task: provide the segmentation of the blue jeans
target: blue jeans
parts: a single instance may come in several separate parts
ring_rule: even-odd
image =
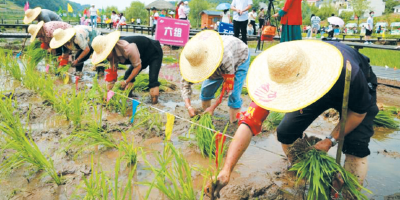
[[[90,16],[91,22],[92,27],[97,27],[97,16]]]
[[[248,58],[244,63],[239,66],[238,66],[237,70],[235,74],[234,83],[234,88],[228,99],[228,105],[230,108],[237,109],[241,108],[242,103],[241,94],[242,88],[245,81],[250,63],[250,54],[249,52]],[[223,78],[219,78],[221,79],[206,79],[202,84],[200,98],[203,101],[207,101],[213,99],[214,99],[215,94],[218,89],[223,82]]]

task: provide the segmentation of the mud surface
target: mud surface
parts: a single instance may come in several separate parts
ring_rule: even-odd
[[[55,167],[65,180],[65,184],[60,186],[55,185],[48,176],[44,176],[40,173],[33,173],[22,168],[14,171],[10,176],[0,180],[0,199],[71,199],[75,193],[82,194],[76,187],[82,181],[82,177],[91,175],[90,162],[91,151],[83,152],[81,156],[74,158],[75,150],[64,151],[65,144],[63,140],[74,131],[74,126],[62,116],[56,113],[46,102],[33,92],[1,73],[0,88],[5,94],[15,90],[14,96],[18,102],[18,111],[24,124],[30,127],[33,140],[38,144],[39,148],[53,159]],[[221,192],[222,199],[302,199],[305,191],[304,184],[295,185],[295,177],[287,173],[288,161],[283,155],[280,143],[276,140],[276,131],[262,133],[252,139],[251,144],[238,163],[231,177],[230,183]],[[391,199],[396,198],[396,192],[400,191],[400,173],[398,173],[400,145],[400,132],[391,130],[377,129],[375,134],[371,140],[370,147],[372,153],[369,157],[369,170],[365,186],[374,193],[367,196],[372,199]],[[142,127],[132,130],[130,119],[132,112],[130,107],[126,117],[103,109],[102,121],[105,128],[118,140],[122,139],[121,131],[125,132],[129,140],[134,139],[136,145],[142,147],[147,153],[149,161],[154,165],[156,161],[151,152],[162,151],[165,127]],[[179,139],[186,136],[190,127],[190,123],[176,119],[173,131],[172,141],[175,146],[180,149],[191,164],[205,167],[214,164],[209,162],[208,158],[203,158],[191,139],[186,140]],[[189,119],[188,115],[179,91],[173,89],[160,94],[160,103],[154,107],[173,113],[178,116]],[[315,120],[305,133],[310,136],[325,138],[335,126],[339,119],[334,110],[328,110]],[[117,150],[99,147],[93,150],[96,163],[100,164],[103,171],[113,172],[116,159],[119,155]],[[400,91],[386,86],[378,86],[378,101],[386,105],[400,106]],[[216,129],[222,131],[228,121],[228,104],[224,102],[216,109],[214,123]],[[146,167],[139,155],[137,170],[134,177],[136,182],[153,181],[154,175]],[[162,68],[161,75],[167,78],[173,83],[179,86],[180,75],[179,68],[166,63]],[[143,199],[149,187],[137,184],[135,188],[135,199]],[[90,64],[86,64],[84,69],[89,77],[78,83],[80,88],[91,84],[90,78],[94,72],[90,71]],[[200,111],[199,91],[193,88],[192,105]],[[200,191],[202,187],[202,176],[196,172],[193,176],[195,183],[195,187]],[[150,102],[148,93],[135,93],[135,98],[141,99],[146,105]],[[157,190],[153,189],[149,199],[165,199]],[[126,181],[129,169],[123,165],[120,181]],[[246,110],[251,101],[248,96],[242,95],[244,102],[242,111]],[[228,135],[234,135],[237,125],[229,125]],[[329,152],[330,156],[335,156],[337,148],[332,148]],[[166,122],[165,114],[160,113],[162,124]],[[67,87],[75,87],[75,83],[67,85],[59,85],[60,88]],[[104,80],[100,78],[100,84],[104,84]],[[125,72],[119,70],[120,76]],[[170,55],[175,55],[171,49]],[[74,73],[74,68],[69,70]]]

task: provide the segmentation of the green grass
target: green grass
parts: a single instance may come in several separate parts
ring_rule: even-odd
[[[178,61],[175,57],[169,56],[164,56],[163,59],[162,63],[163,62],[165,64],[177,63]]]
[[[370,58],[371,65],[376,66],[387,66],[391,68],[400,68],[400,53],[399,51],[385,50],[379,49],[363,48],[365,49],[360,49],[360,53],[361,53]]]

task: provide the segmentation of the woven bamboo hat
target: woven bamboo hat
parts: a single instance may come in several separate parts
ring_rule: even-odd
[[[25,11],[25,15],[23,21],[24,24],[29,24],[35,20],[39,15],[41,12],[41,8],[39,7],[37,7],[33,9],[28,9]]]
[[[28,31],[31,35],[31,37],[30,42],[32,43],[35,39],[37,35],[43,26],[44,22],[45,21],[41,21],[37,24],[33,24],[29,25],[28,30]]]
[[[58,28],[60,29],[56,29],[53,33],[53,37],[50,42],[50,48],[54,49],[58,48],[62,46],[70,40],[76,34],[76,30],[73,28],[69,28],[65,30]]]
[[[180,68],[181,74],[184,79],[189,82],[195,83],[203,81],[212,75],[215,71],[220,65],[223,57],[224,48],[222,39],[218,33],[214,31],[210,30],[206,30],[199,33],[191,39],[189,41],[185,46],[181,54],[180,59]]]
[[[343,57],[340,51],[332,45],[321,41],[293,41],[279,44],[268,49],[260,54],[253,62],[248,70],[247,81],[248,91],[251,99],[258,105],[265,109],[280,112],[291,112],[296,111],[308,106],[318,100],[330,90],[337,81],[341,73],[343,66]]]
[[[105,36],[100,35],[94,38],[92,43],[92,47],[94,51],[93,53],[92,60],[93,65],[95,65],[101,62],[106,59],[113,49],[118,41],[120,37],[120,33],[119,31],[115,31]]]

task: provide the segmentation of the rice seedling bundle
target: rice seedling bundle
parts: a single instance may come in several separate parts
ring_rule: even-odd
[[[360,188],[368,193],[372,193],[362,186],[354,175],[347,171],[340,165],[336,163],[335,159],[331,157],[325,152],[317,150],[308,142],[313,140],[311,139],[299,139],[295,142],[297,147],[305,151],[297,151],[295,155],[298,157],[294,160],[294,164],[290,171],[296,172],[297,178],[297,183],[304,179],[309,185],[307,196],[307,200],[323,199],[330,200],[330,188],[334,177],[336,173],[340,173],[344,181],[344,186],[342,190],[347,192],[356,199],[369,199],[358,189]]]
[[[126,116],[128,100],[127,97],[128,97],[131,90],[131,88],[128,88],[124,90],[121,89],[121,82],[117,82],[114,86],[112,90],[113,91],[116,93],[110,100],[106,105],[109,110],[116,112],[120,112],[122,114],[120,115]]]
[[[58,185],[62,184],[61,176],[59,177],[55,169],[51,158],[46,158],[31,137],[29,131],[22,125],[18,114],[14,109],[13,105],[17,107],[17,101],[12,101],[11,96],[8,98],[0,94],[0,96],[3,100],[0,103],[0,114],[1,118],[0,125],[0,130],[3,134],[2,137],[6,143],[2,148],[0,152],[0,156],[5,158],[0,164],[0,174],[3,175],[9,174],[14,169],[24,166],[31,167],[37,170],[43,170],[47,175],[51,176]],[[14,152],[11,154],[5,154],[9,150]],[[27,117],[29,120],[29,113]]]
[[[266,129],[268,131],[276,130],[274,129],[279,125],[283,118],[285,114],[283,113],[282,113],[271,111],[267,118],[264,122],[263,125]]]
[[[72,90],[72,92],[71,99],[70,99],[68,107],[69,107],[69,119],[73,122],[76,127],[79,127],[81,123],[83,114],[87,109],[87,103],[85,97],[85,93],[86,91],[75,92],[75,90]]]
[[[21,69],[18,63],[17,59],[14,58],[11,51],[3,50],[1,50],[0,55],[2,57],[1,60],[1,67],[5,69],[7,73],[14,77],[15,80],[21,81],[23,76]]]
[[[132,142],[131,140],[130,144],[126,137],[126,134],[123,132],[121,132],[123,137],[123,140],[118,144],[119,151],[123,153],[122,160],[124,160],[126,161],[128,165],[132,166],[136,164],[137,162],[137,153],[138,149],[134,144],[134,137],[132,137]]]
[[[156,151],[154,154],[158,162],[159,168],[154,167],[147,159],[145,152],[142,153],[143,159],[156,176],[152,182],[146,182],[140,183],[150,187],[147,193],[146,198],[147,199],[153,187],[155,187],[169,199],[174,199],[197,200],[197,193],[193,186],[192,172],[197,169],[191,167],[181,152],[175,148],[172,144],[167,142],[164,150],[163,155]],[[203,190],[200,195],[200,199],[203,199]]]
[[[377,126],[393,129],[398,129],[400,124],[400,122],[395,120],[393,114],[391,114],[395,111],[388,110],[386,111],[379,111],[374,120],[374,125]]]
[[[162,117],[158,111],[156,112],[152,112],[153,110],[148,107],[139,105],[139,106],[135,115],[135,123],[133,129],[140,128],[145,128],[150,131],[154,129],[157,133],[161,131],[161,130],[164,125],[162,121]]]
[[[149,81],[149,75],[147,74],[138,74],[135,79],[133,90],[137,92],[141,92],[150,90],[149,89],[148,87]],[[161,91],[166,91],[166,90],[170,84],[169,84],[167,80],[163,79],[159,79],[160,84],[159,89]]]
[[[194,126],[193,129],[195,132],[195,136],[197,144],[203,156],[207,156],[215,159],[215,155],[216,147],[214,143],[214,132],[203,127],[207,127],[214,130],[215,128],[212,121],[211,115],[207,113],[204,113],[206,114],[200,116],[197,122],[199,124],[203,126],[197,126],[193,124],[192,126]]]

